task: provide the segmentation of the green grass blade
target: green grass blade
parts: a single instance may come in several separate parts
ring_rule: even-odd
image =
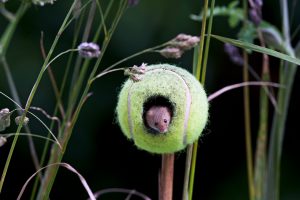
[[[220,36],[216,35],[212,35],[210,36],[216,39],[225,43],[229,43],[233,45],[244,49],[248,49],[253,51],[269,55],[286,61],[297,65],[300,65],[300,59],[296,58],[280,52],[267,48],[263,47],[250,43],[238,40]]]

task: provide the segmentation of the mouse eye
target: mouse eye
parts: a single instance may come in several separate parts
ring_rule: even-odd
[[[164,119],[164,123],[167,123],[167,119]]]
[[[158,122],[155,122],[154,125],[157,126],[158,124]]]

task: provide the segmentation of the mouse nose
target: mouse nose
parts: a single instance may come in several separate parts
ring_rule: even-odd
[[[158,125],[159,132],[162,133],[166,133],[168,130],[169,129],[165,126],[160,125],[159,127]]]

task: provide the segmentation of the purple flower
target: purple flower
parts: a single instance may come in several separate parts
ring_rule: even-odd
[[[181,57],[185,51],[189,50],[196,46],[199,43],[200,39],[199,37],[185,34],[179,34],[173,39],[166,43],[166,47],[158,51],[161,55],[167,58],[173,58],[177,59]]]
[[[259,25],[262,20],[262,16],[261,15],[259,11],[258,13],[258,10],[251,8],[249,11],[249,17],[252,22],[257,26]]]
[[[32,0],[33,3],[38,5],[43,6],[46,4],[53,4],[55,0]]]
[[[185,34],[179,34],[170,42],[170,46],[179,48],[180,50],[184,51],[189,50],[194,47],[199,43],[200,39],[199,37],[195,36],[193,36]]]
[[[1,136],[0,137],[0,147],[4,145],[7,141],[7,139],[5,137]]]
[[[10,126],[10,116],[11,114],[8,108],[3,108],[5,109],[1,109],[0,112],[0,131],[4,131],[6,128]]]
[[[128,6],[133,7],[131,6],[136,6],[139,2],[139,0],[128,0]]]
[[[238,48],[230,44],[226,43],[224,45],[224,49],[225,53],[229,56],[230,60],[235,64],[241,66],[243,65],[243,60],[242,56],[239,51]]]
[[[22,116],[18,116],[15,118],[15,122],[17,126],[20,125],[22,118]],[[23,126],[26,126],[29,122],[29,118],[25,116],[24,120],[23,121]]]
[[[139,66],[135,65],[132,67],[127,68],[124,73],[124,74],[129,76],[134,82],[138,82],[138,81],[142,80],[143,76],[145,73],[147,69],[147,64],[145,63],[143,63]]]
[[[249,10],[249,17],[252,22],[257,26],[259,25],[262,20],[262,11],[263,1],[261,0],[249,0],[249,3],[251,8]]]
[[[183,51],[180,49],[176,47],[167,47],[159,51],[160,54],[166,58],[173,58],[177,59],[181,57],[184,52],[185,51]]]
[[[93,43],[83,42],[85,43],[81,43],[78,47],[79,52],[80,56],[84,57],[85,58],[90,58],[99,57],[100,53],[101,53],[100,50],[99,46],[97,44]]]

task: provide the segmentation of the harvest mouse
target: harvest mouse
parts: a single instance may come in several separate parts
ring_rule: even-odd
[[[166,106],[153,106],[149,108],[149,109],[146,113],[145,118],[146,116],[146,122],[149,127],[160,133],[166,133],[168,130],[171,119],[171,113],[170,109]]]

